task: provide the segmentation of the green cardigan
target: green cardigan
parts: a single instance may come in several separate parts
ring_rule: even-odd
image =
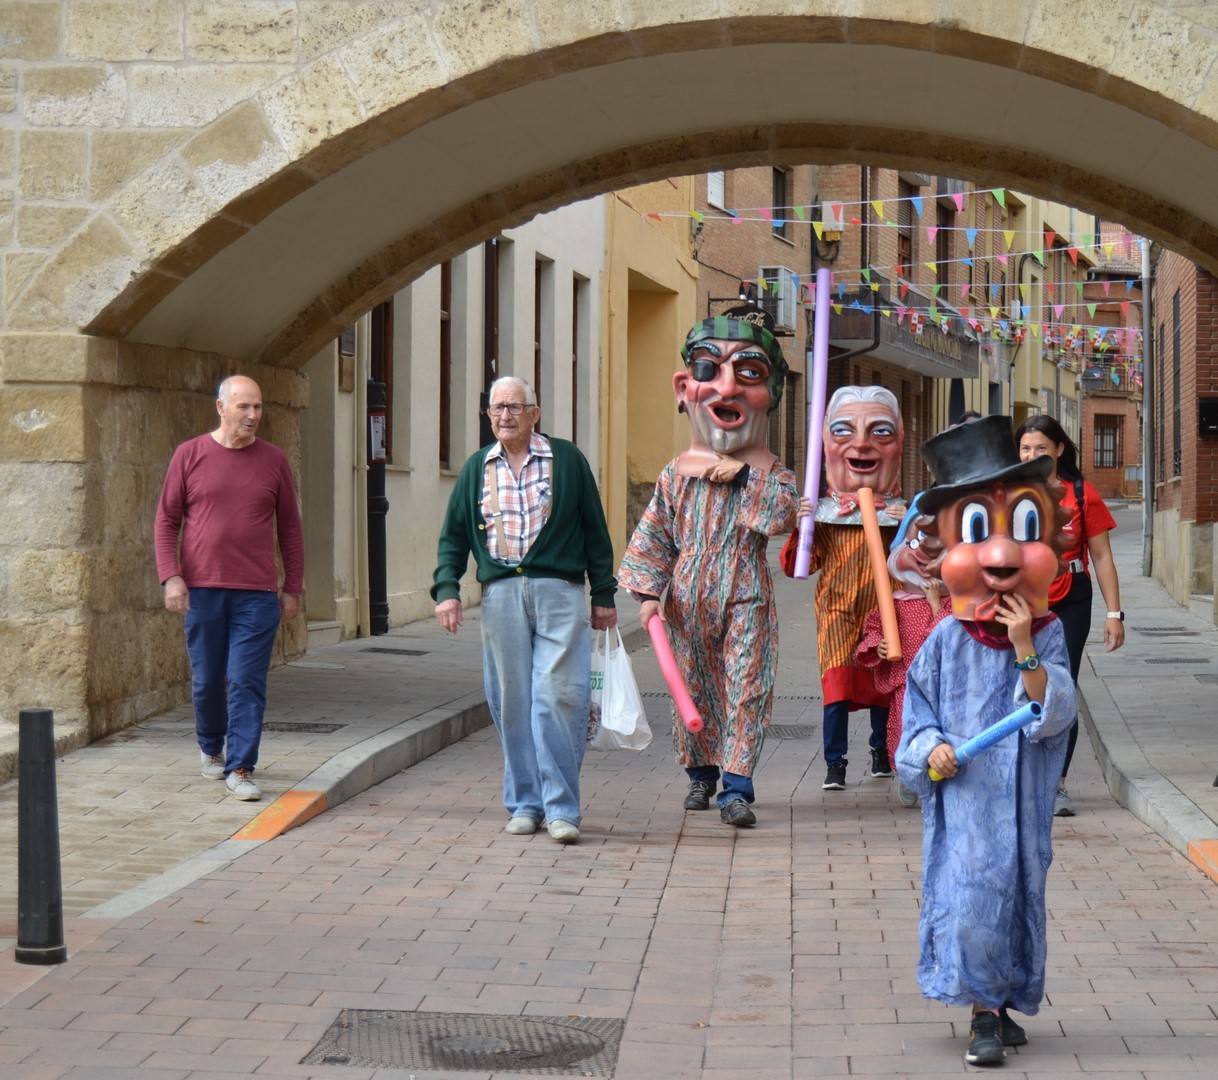
[[[438,562],[430,595],[437,603],[460,596],[459,582],[473,553],[477,566],[477,580],[484,585],[498,579],[515,575],[562,578],[583,586],[586,576],[591,588],[591,604],[602,607],[613,607],[617,582],[613,575],[613,550],[594,477],[584,455],[568,440],[547,436],[553,455],[552,498],[549,518],[519,566],[507,566],[493,560],[487,551],[485,522],[481,510],[485,460],[494,443],[480,449],[467,460],[451,493],[438,544]]]

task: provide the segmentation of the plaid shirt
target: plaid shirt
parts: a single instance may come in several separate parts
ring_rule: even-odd
[[[553,468],[553,455],[549,442],[544,436],[534,433],[530,437],[528,458],[521,469],[519,481],[513,474],[502,445],[498,442],[486,455],[481,506],[486,526],[486,542],[491,558],[508,565],[519,565],[545,525],[550,511]],[[491,481],[498,484],[503,531],[507,546],[507,552],[500,551],[499,531],[495,526],[495,515],[490,486]]]

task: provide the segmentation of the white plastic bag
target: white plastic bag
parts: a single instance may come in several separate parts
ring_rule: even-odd
[[[644,707],[620,633],[617,628],[603,631],[594,631],[591,664],[591,704],[588,731],[588,745],[591,750],[643,750],[651,743],[652,734],[646,720]]]

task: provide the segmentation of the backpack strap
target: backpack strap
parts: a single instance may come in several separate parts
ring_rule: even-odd
[[[1084,572],[1089,572],[1088,563],[1088,541],[1085,514],[1085,496],[1084,483],[1081,477],[1075,477],[1072,482],[1077,504],[1080,522],[1080,532],[1082,544],[1080,553]]]

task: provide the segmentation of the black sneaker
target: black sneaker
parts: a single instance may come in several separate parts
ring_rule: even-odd
[[[975,1065],[998,1065],[1004,1063],[1005,1055],[1002,1041],[999,1035],[1000,1018],[992,1012],[984,1011],[973,1015],[970,1030],[970,1038],[965,1057],[967,1063]]]
[[[887,748],[871,748],[871,778],[884,778],[891,777],[893,772],[887,750]]]
[[[1000,1038],[1004,1046],[1016,1047],[1025,1045],[1028,1041],[1025,1029],[1013,1020],[1009,1015],[1006,1006],[999,1010],[999,1030]]]
[[[828,764],[825,780],[822,785],[822,790],[844,790],[846,783],[846,769],[847,765],[845,761]]]
[[[700,780],[696,780],[691,782],[683,804],[685,810],[704,811],[709,808],[710,799],[715,790],[715,785]]]
[[[719,808],[722,823],[738,827],[747,827],[756,824],[756,816],[743,798],[735,798]]]

